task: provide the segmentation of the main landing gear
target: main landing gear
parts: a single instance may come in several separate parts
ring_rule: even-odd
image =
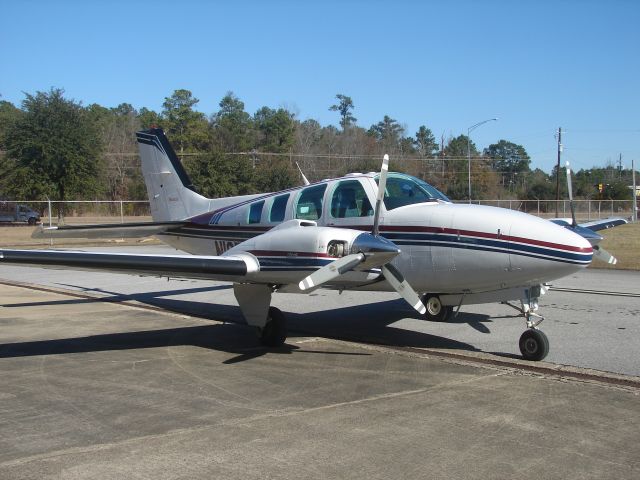
[[[451,318],[453,310],[453,306],[447,306],[443,305],[438,295],[434,294],[428,294],[428,293],[423,296],[422,301],[426,308],[424,316],[426,321],[447,322]]]
[[[285,316],[278,308],[270,306],[272,293],[274,289],[270,285],[247,284],[234,284],[234,294],[248,325],[254,327],[257,331],[261,344],[268,347],[278,347],[284,344],[287,337],[287,333]]]
[[[283,313],[277,307],[270,307],[265,326],[260,330],[260,341],[262,345],[270,347],[277,347],[283,345],[287,337],[286,321]]]

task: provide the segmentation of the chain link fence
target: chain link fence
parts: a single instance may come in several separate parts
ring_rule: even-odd
[[[2,203],[8,205],[26,205],[40,214],[42,223],[46,225],[96,223],[123,223],[133,221],[151,221],[151,215],[148,201],[135,201],[127,200],[117,201],[95,200],[65,201],[48,201],[3,201]]]
[[[556,218],[556,205],[559,218],[567,218],[571,217],[571,209],[569,200],[515,200],[475,200],[470,203],[487,205],[521,211],[530,214],[545,218]],[[614,216],[617,217],[631,217],[633,213],[633,200],[574,200],[574,205],[576,213],[576,219],[579,221],[586,221],[600,219]],[[457,201],[454,203],[468,203],[468,201]]]
[[[128,200],[116,201],[96,200],[62,202],[54,201],[6,201],[2,203],[25,205],[40,213],[42,223],[46,225],[91,223],[122,223],[134,221],[151,221],[151,215],[148,201],[132,201]],[[486,205],[521,211],[544,218],[554,218],[556,214],[556,204],[559,217],[564,218],[571,216],[570,204],[568,200],[530,200],[504,199],[502,200],[472,200],[472,204]],[[613,216],[626,217],[631,217],[633,202],[629,200],[575,200],[576,217],[580,221],[594,220]],[[461,200],[453,203],[465,204],[469,202]],[[58,211],[62,212],[62,216],[58,216]],[[53,212],[50,220],[49,211]]]

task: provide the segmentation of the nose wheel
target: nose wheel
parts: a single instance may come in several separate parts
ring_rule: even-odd
[[[549,351],[549,342],[547,336],[542,331],[535,328],[530,328],[521,335],[519,342],[519,347],[524,360],[537,361],[543,360],[547,355]]]

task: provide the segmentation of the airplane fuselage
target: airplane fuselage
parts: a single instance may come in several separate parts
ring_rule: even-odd
[[[520,212],[494,207],[452,203],[436,190],[414,178],[404,174],[391,174],[380,220],[380,234],[397,245],[403,251],[393,262],[418,292],[474,293],[537,285],[565,276],[586,267],[592,259],[592,248],[588,241],[573,232],[546,220]],[[233,205],[191,218],[188,224],[159,236],[165,242],[180,250],[199,255],[221,255],[238,251],[239,244],[268,231],[284,222],[295,219],[317,223],[317,225],[371,231],[377,186],[375,174],[356,174],[269,194],[255,196]],[[294,282],[330,260],[301,250],[293,238],[289,253],[264,249],[257,251],[247,250],[258,258],[262,272],[272,271],[274,284]],[[388,290],[386,282],[375,281],[376,272],[359,271],[347,275],[333,288],[354,288],[370,290]]]

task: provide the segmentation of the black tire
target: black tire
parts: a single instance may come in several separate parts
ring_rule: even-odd
[[[541,331],[536,329],[530,328],[523,333],[519,341],[519,347],[524,360],[537,361],[543,360],[547,355],[549,351],[549,341],[546,335]]]
[[[279,309],[274,307],[269,307],[267,322],[261,333],[260,340],[262,345],[269,347],[279,347],[285,343],[287,336],[286,322],[285,317]]]
[[[425,294],[422,300],[426,308],[424,316],[426,321],[447,322],[451,317],[453,310],[453,306],[443,306],[438,295],[430,294]]]
[[[32,226],[36,224],[36,219],[34,217],[30,217],[29,219],[28,217],[28,225]]]

